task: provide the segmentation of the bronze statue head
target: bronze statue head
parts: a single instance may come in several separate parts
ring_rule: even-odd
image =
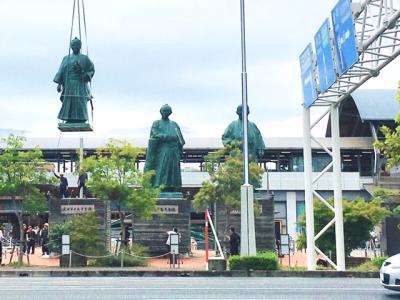
[[[72,50],[74,54],[78,54],[80,51],[82,46],[82,42],[80,41],[81,40],[75,37],[71,42],[70,45]]]
[[[163,105],[160,109],[160,112],[163,119],[168,119],[168,118],[172,113],[172,108],[167,104]]]
[[[236,112],[238,115],[240,120],[241,118],[242,120],[242,109],[243,109],[242,105],[239,105],[237,108]],[[247,114],[248,116],[250,112],[249,107],[248,105],[247,107]]]

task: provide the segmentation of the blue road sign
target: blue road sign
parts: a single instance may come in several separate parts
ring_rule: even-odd
[[[339,76],[341,76],[346,72],[357,62],[359,57],[357,52],[356,43],[356,38],[354,22],[353,21],[351,4],[350,0],[339,0],[339,1],[334,8],[331,13],[333,26],[335,46],[336,50],[336,57],[338,72]]]
[[[299,58],[300,62],[301,74],[302,85],[303,89],[304,103],[305,107],[308,108],[314,103],[317,98],[317,93],[315,77],[314,71],[313,60],[313,54],[311,42],[305,49],[302,53]]]
[[[316,34],[314,38],[315,43],[317,64],[318,68],[319,80],[319,87],[321,93],[325,93],[332,85],[336,80],[336,74],[334,66],[333,56],[333,52],[330,37],[330,26],[329,19],[326,19]]]

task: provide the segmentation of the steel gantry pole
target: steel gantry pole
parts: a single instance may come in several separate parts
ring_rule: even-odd
[[[342,188],[341,167],[340,144],[339,114],[339,104],[333,104],[331,107],[331,116],[332,148],[333,170],[334,199],[335,221],[336,254],[337,260],[337,271],[345,271],[345,261],[344,238],[343,212],[342,197]]]
[[[312,185],[312,160],[311,137],[310,114],[310,110],[303,106],[303,126],[304,146],[303,150],[304,160],[305,191],[305,198],[306,220],[306,229],[307,245],[306,249],[307,255],[307,269],[311,271],[315,270],[315,259],[314,222],[313,192]]]
[[[254,220],[254,202],[253,188],[249,182],[249,168],[248,145],[248,109],[247,78],[246,55],[245,28],[245,9],[244,0],[240,0],[241,30],[241,43],[242,65],[241,81],[242,87],[242,111],[243,133],[243,145],[244,167],[244,183],[241,188],[241,255],[243,256],[256,255],[255,227]]]

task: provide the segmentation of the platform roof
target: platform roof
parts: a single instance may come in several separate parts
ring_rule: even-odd
[[[393,120],[397,114],[400,110],[399,104],[396,100],[397,94],[397,90],[358,90],[351,95],[357,108],[359,113],[360,118],[364,121],[387,120]]]
[[[80,148],[80,138],[63,138],[59,140],[58,138],[27,138],[25,143],[23,149],[32,149],[36,146],[43,150],[55,150],[59,151],[66,150],[75,150]],[[302,137],[295,137],[291,138],[285,137],[280,138],[264,138],[267,149],[302,149],[304,141]],[[186,138],[186,143],[184,149],[196,150],[209,150],[222,148],[222,143],[220,138]],[[366,137],[348,137],[340,139],[342,148],[353,149],[367,149],[372,148],[373,139]],[[84,138],[83,143],[85,149],[93,149],[93,150],[106,145],[108,139],[104,138]],[[147,138],[126,138],[126,140],[134,146],[146,148],[147,146]],[[330,138],[318,138],[318,140],[326,146],[330,148],[331,142]],[[320,148],[317,144],[313,143],[313,148]],[[0,149],[3,146],[0,142]]]

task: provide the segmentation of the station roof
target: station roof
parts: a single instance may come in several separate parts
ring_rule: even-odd
[[[393,129],[396,125],[394,121],[397,114],[400,110],[400,107],[396,100],[397,92],[396,90],[358,90],[353,93],[341,103],[339,115],[340,125],[340,137],[372,137],[373,135],[371,128],[374,127],[379,137],[383,137],[379,129],[383,125]],[[330,116],[327,126],[326,136],[331,137],[331,131]]]
[[[32,149],[37,146],[44,151],[49,150],[55,150],[59,151],[66,150],[77,150],[80,146],[80,138],[61,138],[60,140],[57,138],[28,138],[24,144],[23,149]],[[304,141],[302,137],[283,137],[279,138],[264,138],[264,140],[267,150],[280,149],[302,149]],[[189,150],[208,150],[219,149],[223,147],[222,143],[220,138],[186,138],[186,143],[184,149]],[[345,138],[341,138],[341,144],[342,148],[353,149],[368,149],[372,148],[373,139],[366,137],[347,137]],[[83,143],[84,149],[96,149],[100,147],[105,146],[108,140],[107,138],[84,138]],[[148,138],[126,138],[133,146],[147,148]],[[331,147],[331,138],[318,138],[316,139],[327,147]],[[315,149],[320,148],[315,142],[311,145]],[[2,148],[2,144],[0,142],[0,148]]]
[[[393,120],[396,116],[400,109],[398,102],[396,100],[397,94],[397,90],[358,90],[353,93],[352,97],[357,108],[359,113],[360,118],[364,121],[368,120],[372,121],[379,120]]]

